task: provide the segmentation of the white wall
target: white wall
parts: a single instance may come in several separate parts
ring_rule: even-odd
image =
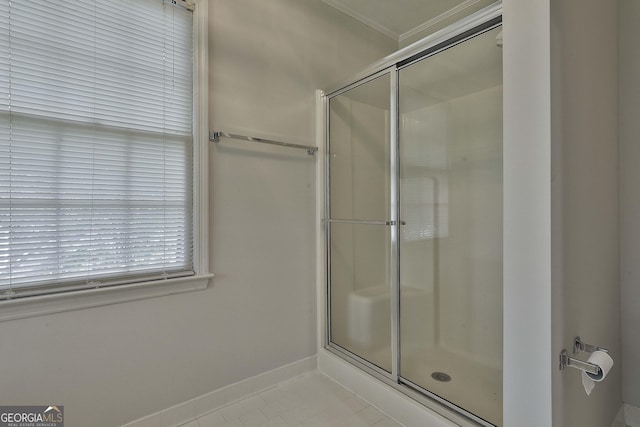
[[[580,385],[578,371],[570,370],[560,373],[557,367],[559,351],[570,346],[572,337],[579,334],[586,340],[610,348],[615,359],[620,360],[618,264],[618,209],[616,95],[616,48],[617,8],[615,2],[579,1],[572,0],[527,2],[504,0],[504,4],[505,242],[505,273],[504,400],[505,426],[609,426],[621,404],[619,363],[609,376],[587,399]]]
[[[640,324],[640,217],[640,145],[639,141],[640,129],[640,57],[638,53],[638,41],[640,37],[640,0],[620,0],[619,57],[620,155],[621,241],[621,284],[622,318],[622,373],[623,401],[640,408],[640,341],[638,337],[638,328]]]
[[[300,152],[225,141],[211,149],[212,269],[217,275],[209,290],[10,321],[0,323],[0,402],[26,405],[55,403],[64,405],[68,426],[114,426],[160,410],[237,381],[316,353],[314,235],[315,171],[314,158]],[[210,128],[248,129],[310,144],[314,134],[314,90],[341,79],[396,49],[398,44],[316,0],[210,0]]]
[[[236,292],[243,288],[255,303],[272,299],[271,312],[254,317],[238,340],[255,343],[256,339],[273,340],[273,333],[288,341],[287,347],[296,351],[287,350],[270,362],[254,355],[256,365],[271,363],[272,367],[315,353],[316,340],[315,331],[315,159],[304,152],[223,141],[212,153],[213,269],[217,275],[216,286],[229,288]],[[396,50],[397,43],[321,2],[313,0],[283,0],[273,1],[243,0],[230,2],[220,0],[211,3],[211,46],[213,57],[210,69],[212,96],[211,127],[223,129],[237,129],[288,141],[314,145],[315,129],[315,88],[323,88],[348,77],[370,63]],[[252,331],[251,324],[267,329],[256,336]],[[294,334],[284,332],[290,327],[305,328]],[[243,297],[233,304],[240,306],[245,303]],[[299,311],[294,317],[286,313],[293,310]],[[247,265],[248,260],[259,265]]]
[[[580,371],[572,369],[561,372],[554,368],[554,418],[557,424],[567,427],[598,427],[610,425],[621,405],[619,255],[618,143],[617,118],[617,2],[604,2],[596,0],[564,0],[551,2],[552,95],[552,219],[553,227],[552,242],[553,286],[561,295],[554,295],[553,354],[557,356],[564,347],[571,351],[572,340],[577,334],[586,342],[606,347],[617,364],[609,375],[588,397],[582,387]],[[581,353],[577,357],[585,360],[589,354]]]
[[[552,425],[551,373],[557,364],[551,350],[551,206],[550,177],[551,168],[550,29],[550,0],[527,1],[503,0],[503,25],[504,47],[503,51],[504,125],[503,153],[504,159],[504,314],[503,392],[504,425],[508,427],[547,427]]]
[[[370,63],[398,49],[396,42],[317,0],[237,0],[232,1],[210,0],[211,32],[210,36],[211,56],[211,126],[218,127],[222,126],[254,130],[261,133],[280,135],[289,139],[313,144],[315,120],[314,93],[308,88],[323,88],[349,77]]]

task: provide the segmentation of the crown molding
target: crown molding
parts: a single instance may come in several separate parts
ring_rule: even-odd
[[[339,0],[321,0],[326,4],[340,11],[373,29],[391,38],[399,43],[415,35],[425,31],[434,26],[448,19],[485,0],[467,0],[456,6],[412,29],[404,33],[400,34],[390,29],[381,23],[373,20],[354,10],[346,6]]]
[[[339,0],[321,0],[326,4],[338,10],[355,19],[381,33],[391,38],[397,42],[401,41],[400,40],[400,35],[383,25],[357,12],[341,3]]]
[[[466,1],[456,6],[412,29],[398,36],[398,41],[401,42],[415,35],[427,30],[432,27],[448,19],[457,14],[462,12],[467,9],[484,0],[466,0]]]

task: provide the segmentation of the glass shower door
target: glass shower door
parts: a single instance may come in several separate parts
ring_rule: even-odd
[[[402,382],[461,408],[495,425],[502,424],[502,53],[496,42],[498,27],[403,68],[399,72],[400,217],[400,376]]]
[[[390,272],[390,178],[389,167],[390,145],[390,78],[388,73],[380,76],[331,98],[329,102],[329,210],[328,214],[329,270],[329,340],[331,344],[387,372],[391,372],[391,291],[389,283]]]

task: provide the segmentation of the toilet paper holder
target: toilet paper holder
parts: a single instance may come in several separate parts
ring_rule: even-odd
[[[574,358],[570,357],[566,349],[563,349],[560,355],[560,370],[564,370],[568,366],[596,375],[600,373],[601,369],[600,367],[594,364]],[[576,354],[580,351],[591,353],[595,351],[602,351],[608,353],[607,349],[582,342],[579,336],[576,336],[574,340],[573,350],[573,354]]]

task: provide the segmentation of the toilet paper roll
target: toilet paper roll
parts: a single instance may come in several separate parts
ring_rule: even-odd
[[[582,383],[587,395],[590,395],[595,386],[595,382],[599,382],[605,379],[607,375],[613,366],[614,362],[607,352],[601,351],[594,351],[588,359],[587,361],[600,367],[599,373],[595,374],[588,373],[583,371],[582,376]]]

